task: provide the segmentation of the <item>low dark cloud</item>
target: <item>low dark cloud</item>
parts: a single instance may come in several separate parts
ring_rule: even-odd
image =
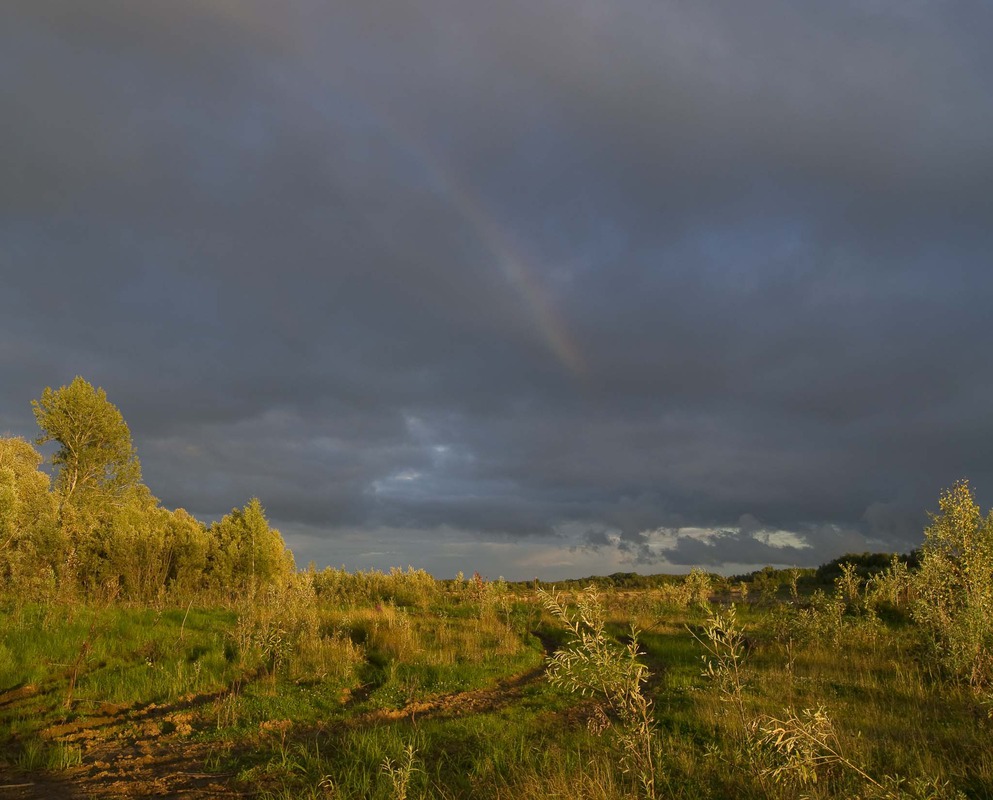
[[[13,0],[0,7],[0,176],[0,428],[33,436],[29,399],[80,374],[106,389],[132,427],[150,487],[166,503],[212,518],[258,494],[293,544],[320,563],[338,563],[337,551],[447,570],[456,551],[470,573],[483,558],[511,577],[545,569],[551,577],[603,567],[816,563],[850,549],[907,549],[917,544],[940,489],[968,475],[984,500],[993,484],[988,353],[993,162],[993,13],[977,4],[722,2],[585,2],[429,3],[179,2],[149,6],[118,1]]]

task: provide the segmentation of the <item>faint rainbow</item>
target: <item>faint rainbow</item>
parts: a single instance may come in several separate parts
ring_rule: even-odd
[[[576,377],[585,378],[588,374],[586,362],[569,328],[526,260],[492,214],[488,212],[481,198],[456,176],[425,143],[406,128],[391,114],[332,86],[324,78],[314,81],[326,91],[347,98],[350,103],[359,104],[392,141],[411,157],[425,172],[475,233],[497,265],[507,282],[523,301],[545,345],[560,364]],[[280,90],[305,105],[326,121],[331,117],[310,94],[285,81],[279,81]]]
[[[578,377],[585,377],[587,373],[586,363],[567,325],[525,259],[493,216],[487,212],[480,198],[461,182],[423,147],[411,148],[418,160],[438,182],[454,207],[473,229],[500,269],[506,280],[523,300],[547,348],[565,368]],[[408,138],[404,142],[410,144],[415,140]]]

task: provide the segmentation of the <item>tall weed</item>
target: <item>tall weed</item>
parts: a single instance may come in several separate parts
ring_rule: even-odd
[[[622,770],[636,780],[644,796],[650,800],[657,798],[662,776],[661,748],[652,711],[652,702],[642,691],[649,671],[641,662],[636,630],[632,628],[628,645],[622,645],[607,635],[604,608],[594,587],[590,587],[578,596],[575,612],[564,605],[556,594],[538,590],[539,595],[548,611],[566,627],[570,634],[570,642],[550,658],[547,674],[552,685],[588,696],[598,697],[606,707],[600,706],[601,712],[609,711],[617,719],[616,733]],[[607,713],[601,713],[602,729],[610,727]]]

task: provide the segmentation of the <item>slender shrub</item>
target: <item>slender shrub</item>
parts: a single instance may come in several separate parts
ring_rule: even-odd
[[[988,687],[993,681],[993,511],[983,518],[967,481],[962,480],[941,495],[939,503],[940,513],[931,515],[931,525],[926,529],[920,567],[915,580],[917,597],[913,607],[913,616],[922,626],[931,656],[943,672],[976,688]]]
[[[550,658],[547,674],[552,685],[600,699],[598,730],[615,729],[622,770],[636,780],[644,796],[652,800],[657,797],[661,775],[661,749],[652,712],[652,701],[643,693],[643,686],[648,677],[647,667],[641,663],[636,630],[632,627],[628,644],[622,645],[607,634],[604,609],[595,588],[591,586],[578,596],[576,610],[570,610],[556,594],[539,589],[538,594],[545,606],[570,632],[570,641]]]
[[[719,699],[733,708],[743,734],[747,729],[748,724],[744,704],[745,675],[744,664],[746,638],[738,626],[735,607],[731,605],[724,613],[715,610],[710,613],[701,634],[688,627],[693,638],[706,650],[701,657],[704,665],[703,676],[709,679],[716,688]]]

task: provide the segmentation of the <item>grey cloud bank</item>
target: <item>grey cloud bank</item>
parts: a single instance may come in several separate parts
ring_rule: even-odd
[[[310,3],[14,2],[0,6],[0,432],[34,436],[29,400],[79,374],[106,389],[132,427],[149,487],[166,503],[212,519],[257,494],[301,560],[368,568],[410,563],[438,572],[555,578],[600,572],[819,563],[847,551],[915,547],[940,489],[967,475],[985,508],[993,480],[990,359],[993,231],[993,13],[982,4],[719,2]]]

